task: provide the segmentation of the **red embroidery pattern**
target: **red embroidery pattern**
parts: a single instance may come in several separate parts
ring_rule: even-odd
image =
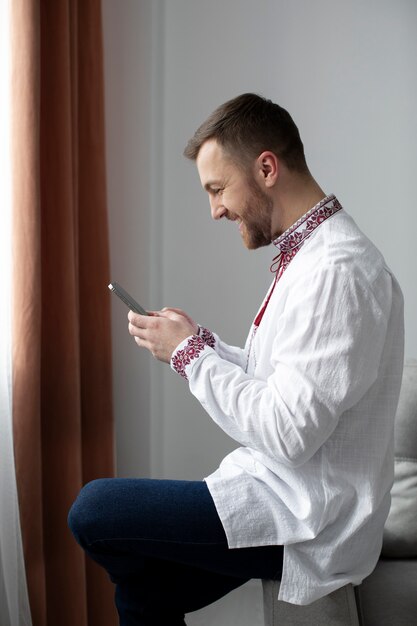
[[[215,338],[212,332],[208,329],[204,327],[199,326],[199,335],[206,344],[210,347],[215,348]]]
[[[280,277],[306,240],[320,224],[337,212],[342,209],[341,205],[333,194],[324,199],[309,211],[278,238],[273,243],[278,249],[280,253],[274,260],[271,270],[278,272]],[[272,270],[273,265],[277,265],[276,270]]]
[[[197,358],[207,345],[203,339],[203,338],[197,335],[193,335],[188,341],[186,345],[183,349],[177,351],[172,358],[172,365],[176,372],[188,381],[188,379],[186,372],[186,366],[190,364],[192,360]]]

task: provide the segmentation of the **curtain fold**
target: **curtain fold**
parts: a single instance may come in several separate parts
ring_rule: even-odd
[[[101,9],[100,0],[13,0],[13,75],[14,259],[13,395],[14,434],[17,478],[28,587],[34,626],[109,626],[117,623],[112,586],[101,569],[85,561],[66,524],[68,511],[82,484],[98,477],[113,475],[113,441],[110,338],[109,263],[106,201]]]
[[[0,185],[2,201],[0,215],[0,409],[0,622],[1,626],[31,626],[31,621],[22,546],[13,446],[12,399],[12,348],[11,313],[12,287],[11,200],[11,168],[10,149],[11,127],[10,123],[11,111],[11,62],[10,3],[5,1],[0,4]]]

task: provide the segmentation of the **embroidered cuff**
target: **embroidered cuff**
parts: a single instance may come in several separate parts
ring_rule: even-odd
[[[179,347],[174,352],[171,358],[171,367],[179,374],[187,380],[188,378],[186,371],[186,367],[194,360],[198,358],[207,345],[202,336],[196,335],[192,335],[181,343]]]
[[[208,329],[199,325],[198,335],[206,344],[207,345],[213,348],[215,348],[215,338],[212,332]]]

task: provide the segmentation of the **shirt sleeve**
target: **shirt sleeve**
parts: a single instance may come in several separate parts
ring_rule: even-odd
[[[241,367],[245,366],[247,359],[247,354],[246,349],[230,345],[221,340],[219,336],[208,329],[199,325],[199,330],[198,334],[208,346],[214,348],[221,358],[225,360],[240,366]]]
[[[270,351],[270,370],[267,376],[254,378],[245,373],[242,366],[221,357],[219,353],[196,336],[188,338],[175,351],[171,365],[188,380],[191,391],[216,423],[230,436],[242,445],[250,447],[287,465],[295,467],[308,461],[332,433],[342,413],[356,404],[376,380],[391,306],[391,277],[388,272],[382,270],[372,286],[354,273],[332,265],[301,276],[290,286],[283,312],[273,323],[275,332]]]

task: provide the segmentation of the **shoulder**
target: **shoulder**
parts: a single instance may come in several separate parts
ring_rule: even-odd
[[[287,306],[310,302],[326,302],[326,307],[338,307],[338,302],[347,302],[356,309],[360,301],[362,309],[368,306],[375,311],[389,311],[393,284],[395,279],[386,264],[382,254],[345,211],[341,210],[321,225],[306,242],[282,276],[281,295]]]
[[[299,263],[294,263],[294,269],[303,274],[323,273],[327,275],[334,273],[345,275],[369,285],[377,281],[383,271],[388,271],[383,255],[373,242],[363,233],[354,220],[345,210],[341,210],[321,225],[310,238],[297,256]]]

